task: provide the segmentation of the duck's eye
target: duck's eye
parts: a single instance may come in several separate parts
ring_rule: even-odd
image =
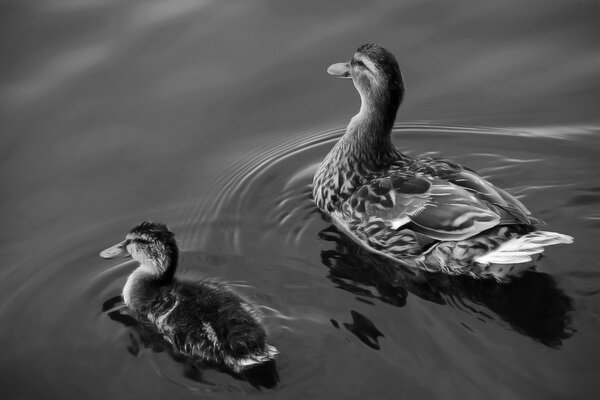
[[[363,62],[359,60],[355,60],[354,63],[354,64],[366,69],[369,69],[366,66]]]

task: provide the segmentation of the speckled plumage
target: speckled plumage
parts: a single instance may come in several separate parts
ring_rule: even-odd
[[[261,322],[261,314],[252,303],[236,293],[226,284],[210,279],[194,282],[181,281],[174,277],[178,259],[178,251],[174,236],[164,225],[149,222],[145,222],[134,228],[127,236],[126,240],[102,252],[101,257],[110,258],[120,255],[130,255],[141,264],[129,277],[123,291],[123,297],[126,305],[140,320],[151,322],[177,352],[192,358],[214,362],[225,365],[237,372],[251,365],[271,360],[278,351],[267,343],[267,333]]]
[[[408,266],[431,271],[440,271],[451,274],[467,274],[477,277],[492,277],[501,280],[527,269],[547,245],[573,242],[569,236],[549,232],[535,231],[537,221],[522,203],[511,195],[482,178],[477,173],[450,160],[428,158],[410,159],[399,152],[391,142],[391,131],[397,110],[404,96],[404,85],[398,64],[391,53],[377,45],[366,45],[359,48],[350,62],[332,65],[328,71],[332,75],[352,79],[361,97],[360,112],[352,118],[345,133],[319,166],[313,181],[313,196],[316,204],[323,212],[331,217],[336,226],[365,248]]]

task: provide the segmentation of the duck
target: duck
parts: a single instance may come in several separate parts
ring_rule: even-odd
[[[358,48],[350,61],[333,64],[326,71],[334,77],[352,80],[361,100],[360,111],[351,118],[345,132],[316,169],[312,185],[312,197],[317,207],[332,221],[334,226],[364,248],[410,269],[454,275],[468,275],[474,278],[491,278],[503,282],[534,266],[546,246],[573,243],[573,238],[567,235],[538,229],[542,222],[533,216],[523,203],[506,191],[494,185],[469,168],[451,160],[427,157],[411,158],[399,151],[392,142],[391,132],[405,93],[405,85],[397,60],[390,51],[376,44],[365,44]]]
[[[175,277],[179,253],[174,234],[164,224],[146,221],[131,229],[124,240],[102,251],[99,256],[109,259],[121,256],[133,258],[139,266],[130,274],[122,291],[124,303],[137,319],[154,327],[177,352],[191,359],[213,363],[230,369],[238,373],[274,359],[278,352],[275,347],[267,343],[267,332],[261,321],[261,314],[255,305],[237,293],[228,285],[211,278],[198,281],[184,281]]]

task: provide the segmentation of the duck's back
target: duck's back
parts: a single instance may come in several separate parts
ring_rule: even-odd
[[[160,288],[148,303],[148,318],[174,347],[178,351],[189,356],[210,360],[217,360],[231,365],[235,360],[264,353],[266,348],[266,332],[260,321],[260,317],[254,306],[235,293],[225,284],[215,281],[189,282],[178,281]]]
[[[515,234],[522,234],[533,230],[534,220],[527,209],[515,198],[482,178],[474,172],[451,161],[427,158],[413,160],[402,158],[385,170],[373,175],[331,214],[336,224],[365,247],[406,264],[432,270],[441,270],[452,273],[465,273],[464,268],[475,257],[488,251]],[[451,251],[450,257],[427,258],[441,243],[446,243],[445,252]]]

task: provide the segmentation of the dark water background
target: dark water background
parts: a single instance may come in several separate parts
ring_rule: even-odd
[[[532,399],[591,398],[600,390],[600,276],[598,243],[600,228],[600,42],[600,4],[593,1],[356,1],[198,1],[41,0],[0,2],[1,234],[0,255],[0,399],[232,398],[246,396],[273,398],[515,398]],[[393,137],[398,146],[410,154],[439,154],[466,164],[519,197],[553,230],[575,236],[575,245],[551,248],[537,270],[508,285],[436,276],[417,276],[389,265],[351,245],[316,212],[308,196],[312,173],[358,108],[359,99],[349,82],[330,79],[324,71],[329,64],[349,59],[357,46],[366,42],[381,43],[398,56],[409,89]],[[179,274],[192,278],[215,276],[239,285],[239,290],[263,306],[273,343],[282,351],[277,363],[281,383],[272,389],[257,389],[249,383],[213,369],[194,371],[152,342],[135,326],[127,326],[104,306],[118,295],[133,264],[118,265],[97,258],[100,250],[121,239],[131,226],[145,219],[164,221],[175,231],[184,252]]]

